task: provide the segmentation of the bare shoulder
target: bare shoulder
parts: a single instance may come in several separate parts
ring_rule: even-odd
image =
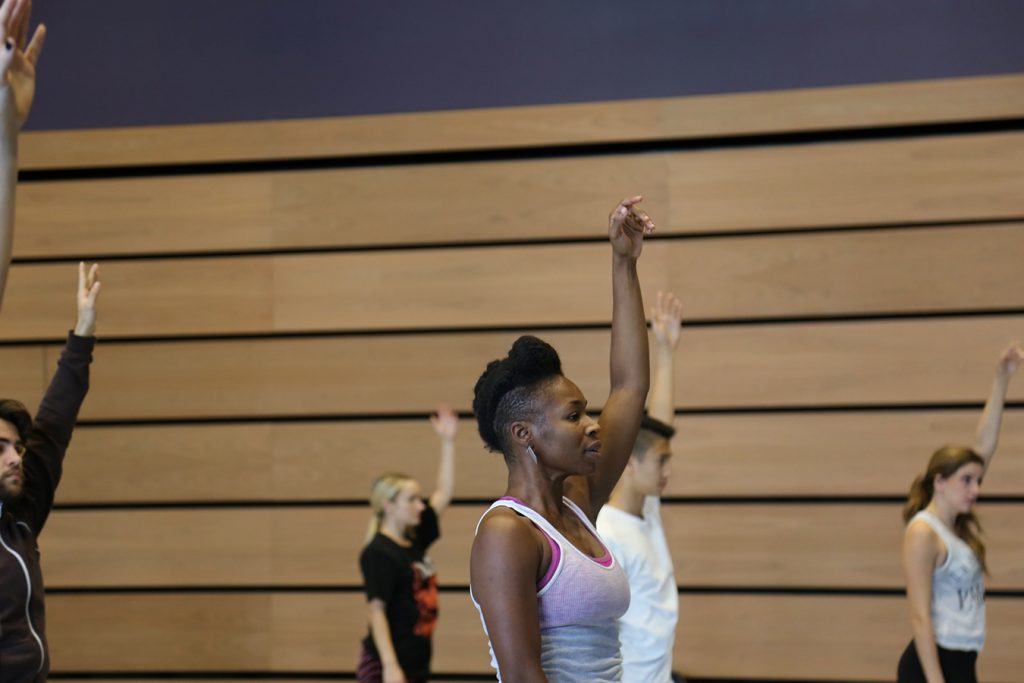
[[[919,519],[913,521],[907,526],[904,537],[904,549],[909,553],[919,557],[934,558],[945,551],[944,544],[935,530],[925,521]]]
[[[508,508],[502,507],[497,507],[486,514],[480,523],[473,546],[475,553],[478,546],[496,550],[504,548],[511,550],[518,551],[528,546],[537,547],[535,527],[530,521]]]
[[[474,591],[482,595],[495,589],[494,580],[503,585],[502,590],[510,589],[511,585],[521,583],[528,585],[536,576],[544,558],[543,538],[530,521],[507,508],[496,508],[488,513],[481,522],[471,550],[470,567],[471,583]]]

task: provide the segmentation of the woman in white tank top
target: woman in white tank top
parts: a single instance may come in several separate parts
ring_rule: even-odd
[[[481,518],[471,557],[471,593],[489,637],[493,663],[500,679],[511,683],[595,683],[620,681],[621,671],[616,620],[628,607],[628,581],[592,526],[627,463],[640,426],[649,380],[646,322],[636,267],[645,235],[654,230],[651,221],[635,205],[641,197],[624,200],[609,216],[609,236],[612,246],[612,290],[611,391],[597,423],[586,414],[587,402],[580,389],[563,375],[556,350],[535,337],[519,337],[505,359],[492,361],[476,384],[473,406],[482,438],[490,450],[503,453],[509,471],[506,495]],[[592,295],[584,291],[564,291],[551,294],[574,298]],[[528,263],[519,268],[529,278]]]
[[[1018,343],[1010,346],[1000,357],[992,389],[979,424],[974,448],[946,446],[933,453],[926,472],[913,482],[904,512],[904,519],[908,522],[903,545],[903,560],[913,637],[898,664],[898,683],[976,683],[975,661],[985,642],[985,612],[983,575],[986,571],[984,545],[980,537],[980,527],[973,511],[983,477],[996,448],[1007,387],[1010,379],[1024,358],[1024,350]]]

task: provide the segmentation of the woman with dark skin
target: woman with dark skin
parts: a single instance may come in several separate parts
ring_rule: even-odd
[[[609,237],[612,247],[613,307],[611,349],[611,391],[597,422],[586,413],[587,402],[578,386],[561,374],[559,358],[550,346],[530,336],[518,339],[507,359],[492,362],[476,385],[474,407],[482,437],[491,450],[502,452],[509,470],[506,495],[481,518],[471,555],[471,593],[480,610],[500,680],[519,683],[577,681],[617,681],[621,675],[615,619],[628,607],[628,583],[592,527],[627,463],[639,429],[649,383],[649,364],[646,323],[636,265],[646,235],[654,230],[653,222],[635,206],[642,197],[632,197],[621,202],[609,216]]]

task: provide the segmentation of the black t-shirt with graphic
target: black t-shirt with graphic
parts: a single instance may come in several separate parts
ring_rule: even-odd
[[[384,602],[393,645],[400,665],[407,677],[424,678],[428,676],[432,649],[431,640],[437,617],[437,584],[433,568],[425,550],[440,537],[437,513],[427,504],[411,537],[411,547],[403,547],[381,533],[377,533],[359,556],[367,600],[379,599]],[[371,633],[363,642],[368,652],[379,658]]]

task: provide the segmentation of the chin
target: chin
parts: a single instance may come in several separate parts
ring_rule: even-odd
[[[23,490],[21,484],[15,487],[5,484],[0,484],[0,502],[7,503],[16,501],[20,498]]]

